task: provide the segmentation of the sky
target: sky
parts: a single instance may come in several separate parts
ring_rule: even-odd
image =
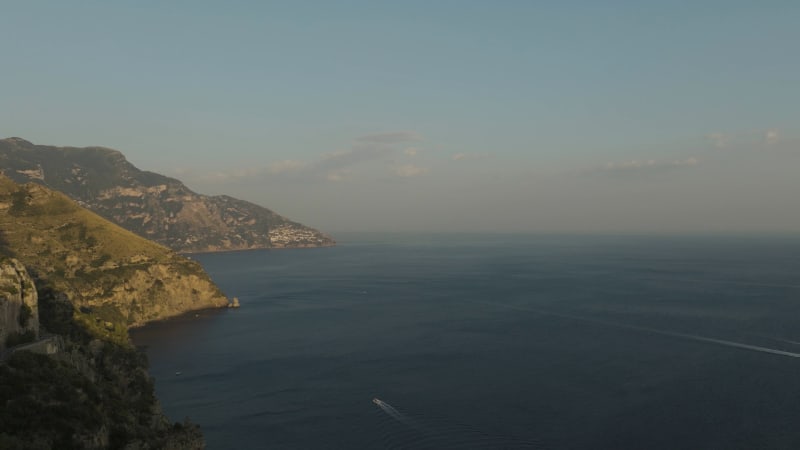
[[[330,232],[361,231],[664,233],[800,232],[800,1],[481,1],[459,0],[415,1],[74,1],[0,0],[0,137],[18,136],[38,144],[118,148],[137,167],[178,178],[198,193],[231,195],[266,206],[287,217]]]

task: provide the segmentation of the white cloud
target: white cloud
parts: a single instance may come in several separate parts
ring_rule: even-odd
[[[417,155],[419,153],[419,149],[418,149],[414,147],[409,147],[405,149],[404,148],[403,152],[405,155],[413,157]]]
[[[778,143],[780,140],[780,134],[778,130],[773,128],[768,130],[764,133],[764,143],[770,145]]]
[[[403,177],[414,177],[422,175],[428,172],[430,168],[420,167],[410,164],[405,165],[399,166],[394,169],[394,173],[398,176]]]

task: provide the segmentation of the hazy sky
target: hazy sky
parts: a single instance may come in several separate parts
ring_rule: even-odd
[[[98,145],[120,149],[138,167],[177,177],[202,194],[226,193],[261,204],[299,221],[333,232],[350,230],[683,232],[800,231],[800,1],[669,1],[315,1],[4,1],[0,1],[0,137],[19,136],[39,144],[81,146]]]

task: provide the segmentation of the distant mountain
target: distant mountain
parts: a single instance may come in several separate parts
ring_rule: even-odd
[[[0,139],[0,172],[16,182],[35,182],[65,193],[80,204],[107,219],[141,236],[180,252],[198,252],[269,248],[316,247],[335,245],[333,239],[324,233],[288,219],[264,207],[227,196],[207,196],[193,192],[179,180],[136,168],[119,151],[101,147],[76,148],[35,145],[21,138]]]

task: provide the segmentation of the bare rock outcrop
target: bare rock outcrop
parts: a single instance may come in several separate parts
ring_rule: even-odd
[[[23,264],[16,259],[10,258],[0,262],[0,350],[5,349],[7,343],[12,344],[19,344],[34,340],[39,337],[38,296],[34,283]]]

